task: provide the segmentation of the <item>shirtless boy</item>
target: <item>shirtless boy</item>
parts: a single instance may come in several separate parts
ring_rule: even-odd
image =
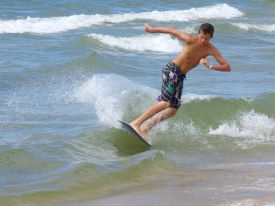
[[[214,28],[210,23],[205,23],[200,26],[198,34],[193,36],[173,28],[163,27],[156,28],[147,24],[143,25],[146,32],[155,33],[166,33],[171,35],[184,42],[185,44],[182,50],[176,58],[170,62],[163,68],[162,73],[163,82],[162,85],[161,94],[158,98],[158,102],[150,107],[142,114],[129,124],[146,140],[149,141],[148,132],[150,129],[159,122],[175,115],[180,106],[183,84],[183,80],[185,79],[185,75],[199,64],[203,64],[210,69],[224,72],[227,71],[231,71],[229,63],[223,58],[221,54],[210,42],[213,36]],[[218,63],[218,65],[211,65],[206,58],[208,56],[213,56]]]

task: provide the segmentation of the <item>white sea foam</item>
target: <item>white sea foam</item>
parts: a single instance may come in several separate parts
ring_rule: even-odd
[[[157,133],[163,133],[169,131],[169,135],[176,136],[178,135],[179,136],[178,141],[183,141],[185,140],[181,138],[183,134],[187,135],[191,135],[193,139],[197,138],[200,133],[200,129],[191,121],[190,121],[187,123],[180,122],[176,122],[162,121],[162,122],[154,127],[153,127],[152,131],[150,131],[153,136]]]
[[[237,139],[236,141],[239,146],[243,148],[268,142],[275,142],[275,120],[271,118],[266,115],[257,113],[253,111],[250,112],[241,114],[234,121],[222,123],[218,128],[209,130],[209,134],[214,135],[223,135],[231,137],[236,137]]]
[[[240,23],[234,23],[231,25],[233,25],[239,28],[247,31],[250,30],[257,30],[267,32],[275,32],[275,24],[256,24]]]
[[[127,50],[134,51],[151,51],[168,53],[179,52],[182,48],[182,46],[178,40],[174,39],[167,35],[143,35],[132,37],[115,37],[107,35],[95,34],[91,34],[88,36],[99,41],[111,47],[115,47]]]
[[[214,98],[218,96],[212,95],[204,95],[200,94],[188,93],[189,94],[184,94],[182,97],[182,103],[189,103],[195,101],[209,101]]]
[[[118,82],[123,82],[121,81],[117,81],[113,84],[109,84],[116,79],[120,79],[122,78],[115,75],[93,75],[93,77],[82,85],[80,88],[77,88],[75,95],[80,102],[86,103],[90,103],[94,104],[97,116],[100,122],[108,126],[112,126],[116,124],[115,120],[121,119],[123,114],[122,111],[121,106],[123,102],[125,91],[123,88],[124,86]],[[126,79],[123,79],[124,84]]]
[[[255,204],[254,200],[250,199],[243,199],[245,200],[234,201],[232,202],[219,205],[220,206],[254,206]]]
[[[241,11],[227,4],[217,4],[211,6],[187,9],[187,10],[158,11],[152,11],[136,13],[128,13],[116,14],[104,15],[100,14],[90,15],[74,15],[61,17],[41,18],[35,18],[27,17],[26,19],[8,20],[0,20],[0,33],[32,33],[43,34],[65,32],[70,30],[77,29],[83,27],[89,27],[95,25],[101,25],[105,23],[111,23],[115,24],[120,23],[138,20],[145,20],[166,21],[164,22],[173,21],[188,21],[200,19],[228,19],[236,17],[240,17],[244,15]]]
[[[103,125],[113,127],[119,127],[117,120],[122,120],[126,112],[125,110],[129,104],[133,104],[138,105],[133,102],[135,98],[143,100],[143,103],[146,101],[146,94],[154,94],[156,91],[150,88],[144,86],[140,86],[133,82],[122,76],[117,75],[113,74],[96,74],[90,79],[81,86],[77,88],[74,95],[79,102],[86,103],[94,105],[97,116],[99,120]],[[135,108],[139,113],[146,108],[144,108],[144,104],[140,104],[140,105]]]

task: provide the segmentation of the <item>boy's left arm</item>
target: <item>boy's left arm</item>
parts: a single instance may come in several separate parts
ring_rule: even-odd
[[[212,55],[216,60],[219,64],[220,65],[213,65],[209,63],[207,59],[201,59],[200,63],[205,65],[207,68],[219,71],[226,72],[230,72],[231,70],[231,68],[228,62],[224,59],[219,51],[215,48],[213,48]]]

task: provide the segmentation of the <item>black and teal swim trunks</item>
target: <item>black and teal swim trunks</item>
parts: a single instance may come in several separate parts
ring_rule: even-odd
[[[181,103],[181,99],[183,87],[183,80],[187,77],[181,71],[178,65],[171,61],[163,68],[162,73],[162,85],[161,94],[162,95],[158,96],[158,101],[163,101],[170,102],[172,108],[178,109],[180,107]]]

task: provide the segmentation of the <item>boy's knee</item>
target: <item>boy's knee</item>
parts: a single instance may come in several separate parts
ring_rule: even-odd
[[[177,109],[173,108],[171,108],[170,114],[171,116],[175,116],[177,112]]]
[[[171,103],[167,101],[163,101],[161,102],[165,108],[169,108],[171,105]]]
[[[169,107],[165,113],[161,115],[160,119],[161,118],[163,120],[171,117],[176,115],[177,111],[177,109]]]

